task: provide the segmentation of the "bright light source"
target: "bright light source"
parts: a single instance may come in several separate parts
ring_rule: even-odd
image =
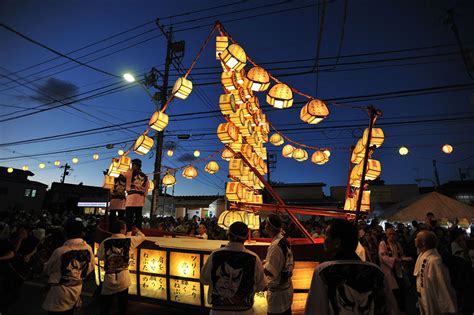
[[[200,155],[200,151],[199,150],[195,150],[193,154],[194,154],[195,157],[199,157]]]
[[[453,151],[453,147],[451,145],[447,144],[445,144],[444,146],[443,144],[442,151],[447,154],[451,154]]]
[[[408,148],[403,146],[399,148],[399,154],[403,156],[403,155],[407,155],[409,152]]]
[[[75,156],[72,160],[73,165],[74,164],[77,164],[79,161],[80,160],[76,157]]]
[[[22,168],[23,171],[28,171],[29,169],[30,168],[26,165],[25,164]]]
[[[134,82],[135,82],[135,77],[130,73],[125,73],[123,76],[123,77],[126,81],[131,83]]]
[[[124,155],[125,151],[124,153],[124,150],[120,149],[118,151],[118,155],[120,156]]]
[[[92,158],[93,156],[93,160],[98,160],[99,158],[99,154],[95,153],[96,154],[93,154]]]
[[[40,163],[39,166],[40,169],[44,169],[46,166],[44,163]]]
[[[9,173],[13,173],[14,169],[10,167],[7,169],[8,174]]]
[[[61,163],[59,160],[55,160],[57,161],[54,161],[54,165],[57,167],[59,167]]]
[[[170,157],[172,157],[174,153],[172,149],[168,149],[170,150],[167,150],[167,155]]]
[[[324,150],[323,153],[328,157],[330,157],[331,153],[330,150]]]

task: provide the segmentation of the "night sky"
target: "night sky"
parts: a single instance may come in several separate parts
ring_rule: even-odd
[[[166,26],[173,25],[175,41],[185,40],[186,49],[182,67],[187,69],[216,20],[220,20],[226,29],[254,60],[289,85],[323,100],[341,101],[345,105],[365,106],[372,104],[384,113],[377,122],[385,133],[385,144],[372,155],[382,162],[382,178],[388,184],[414,183],[417,178],[434,180],[432,160],[437,160],[441,182],[459,179],[459,168],[474,167],[474,134],[471,130],[474,122],[474,81],[468,74],[452,31],[446,23],[446,9],[451,8],[455,1],[348,1],[345,24],[343,0],[327,1],[322,38],[318,27],[323,17],[322,6],[316,6],[314,1],[281,1],[275,0],[245,1],[20,1],[0,1],[0,22],[64,54],[97,42],[101,42],[70,54],[72,58],[118,76],[128,71],[138,76],[154,67],[164,69],[166,40],[153,22],[158,16]],[[157,107],[140,87],[123,88],[108,94],[109,89],[128,86],[124,80],[75,64],[0,27],[0,120],[15,117],[19,119],[0,122],[0,166],[19,168],[26,164],[35,175],[32,179],[49,184],[59,180],[62,170],[53,166],[54,159],[69,164],[74,156],[80,159],[65,182],[101,186],[103,178],[102,173],[120,148],[127,149],[146,127],[146,122],[106,129],[92,135],[17,145],[8,143],[148,119]],[[299,120],[299,113],[305,98],[295,95],[295,106],[285,110],[273,110],[265,101],[265,92],[258,94],[262,108],[270,122],[278,129],[308,128],[283,132],[290,138],[308,145],[333,148],[329,164],[318,166],[283,158],[279,148],[266,144],[270,153],[277,153],[277,168],[271,173],[272,180],[289,183],[323,182],[330,186],[346,184],[350,146],[356,143],[368,121],[365,111],[342,106],[330,106],[331,115],[318,125],[308,125]],[[209,155],[223,147],[215,134],[216,126],[224,121],[221,114],[205,114],[190,116],[172,116],[179,114],[216,110],[222,89],[218,84],[198,84],[218,82],[220,77],[219,63],[215,59],[214,38],[202,55],[190,76],[196,88],[187,100],[174,100],[166,111],[172,119],[166,130],[165,146],[175,142],[175,154],[170,158],[164,154],[164,165],[174,167],[190,163],[187,157],[196,149],[201,150],[201,157]],[[177,174],[176,195],[223,194],[228,163],[215,156],[222,170],[216,176],[204,173],[204,163],[198,164],[199,176],[190,182]],[[457,1],[455,19],[465,48],[472,48],[474,41],[474,1]],[[20,117],[36,110],[53,107],[60,103],[44,105],[66,97],[77,102],[41,113]],[[145,172],[153,172],[154,154],[142,157]],[[440,149],[446,142],[454,146],[454,152],[448,156]],[[410,154],[401,157],[397,151],[401,145],[409,147]],[[313,70],[320,40],[319,69]],[[178,140],[175,134],[191,134],[190,140]],[[178,73],[172,66],[170,84],[176,80]],[[136,27],[136,29],[106,40],[100,40]],[[92,161],[92,153],[100,154],[100,160]],[[40,161],[46,163],[44,171],[37,168]],[[474,180],[474,169],[464,171]],[[108,150],[105,145],[111,143],[121,143]],[[80,100],[101,92],[106,95]],[[64,150],[68,153],[44,154]],[[98,148],[74,151],[93,146]]]

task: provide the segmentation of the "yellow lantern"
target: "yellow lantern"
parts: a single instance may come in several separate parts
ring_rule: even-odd
[[[104,175],[104,180],[103,185],[102,187],[106,189],[113,190],[115,184],[115,180],[114,177],[108,175]]]
[[[46,167],[45,163],[40,163],[38,167],[41,169],[44,169]]]
[[[353,194],[353,196],[347,198],[344,205],[344,210],[355,211],[356,211],[357,207],[358,194],[357,192]],[[370,211],[370,191],[363,191],[361,205],[360,211]]]
[[[403,156],[408,154],[409,152],[408,148],[404,146],[403,146],[399,148],[399,154]]]
[[[10,167],[7,169],[8,174],[9,173],[13,173],[14,169]]]
[[[205,167],[205,171],[209,173],[210,174],[214,174],[218,172],[219,170],[219,165],[214,161],[209,161]]]
[[[247,121],[242,110],[238,110],[237,112],[233,113],[232,112],[229,116],[230,121],[232,121],[236,126],[240,128],[244,127]]]
[[[221,213],[218,219],[218,225],[222,228],[226,230],[228,230],[231,225],[236,222],[246,222],[245,217],[245,211],[232,211],[226,210]]]
[[[283,157],[290,158],[292,157],[293,152],[295,149],[296,148],[289,144],[288,144],[283,147],[282,152]]]
[[[238,136],[238,140],[233,142],[229,144],[229,147],[235,152],[239,152],[241,151],[242,141],[242,136],[240,133]]]
[[[55,166],[58,167],[60,166],[61,162],[59,160],[55,160],[54,163]]]
[[[156,111],[152,116],[149,121],[148,124],[151,128],[157,131],[161,131],[164,130],[167,125],[168,125],[169,119],[168,115],[163,112],[159,111]]]
[[[74,157],[73,159],[72,157],[72,162],[73,164],[77,164],[79,161],[80,160],[76,157]]]
[[[302,162],[308,159],[308,155],[307,151],[301,148],[297,148],[293,151],[292,156],[292,158],[299,162]]]
[[[192,82],[184,77],[180,77],[175,83],[173,87],[172,94],[176,97],[184,100],[188,97],[192,90],[193,86]]]
[[[273,145],[278,146],[282,145],[284,143],[284,139],[283,138],[280,134],[276,133],[273,133],[269,140]]]
[[[182,176],[187,179],[192,179],[198,175],[198,171],[197,170],[194,166],[190,165],[183,170]]]
[[[99,154],[95,153],[95,155],[94,153],[92,157],[93,159],[94,160],[98,160],[99,158]]]
[[[323,149],[323,153],[329,158],[331,155],[331,154],[330,150],[326,150],[328,149],[324,150]]]
[[[120,157],[121,156],[125,154],[124,150],[120,149],[117,151],[117,153]]]
[[[131,169],[131,158],[125,155],[123,155],[118,159],[118,163],[116,165],[117,170],[121,172],[125,172]]]
[[[225,115],[229,115],[236,112],[236,108],[235,99],[233,95],[234,94],[224,94],[220,96],[219,101],[219,105],[221,112]]]
[[[233,74],[233,78],[234,86],[242,85],[244,83],[245,73],[245,69],[243,69],[239,71],[234,71]]]
[[[449,144],[445,144],[444,146],[443,144],[442,151],[446,154],[451,154],[453,151],[453,147]]]
[[[364,158],[365,151],[365,147],[362,139],[359,139],[357,143],[352,152],[351,158],[351,162],[355,164],[359,164]]]
[[[26,165],[25,164],[22,168],[23,171],[28,171],[29,169],[30,168]]]
[[[253,157],[253,151],[251,145],[247,144],[243,144],[241,150],[242,153],[247,160],[251,161]]]
[[[238,129],[232,122],[229,122],[225,123],[220,123],[217,129],[217,135],[221,142],[225,143],[225,144],[233,142],[237,140],[238,140]]]
[[[162,184],[167,187],[171,187],[176,184],[176,180],[174,176],[170,174],[166,174],[163,178],[162,180]]]
[[[245,51],[238,45],[236,44],[231,44],[220,54],[220,58],[227,68],[234,71],[239,71],[245,67],[246,63],[247,60]]]
[[[233,90],[229,92],[234,96],[235,104],[240,105],[244,104],[246,100],[245,97],[240,94],[239,90]]]
[[[194,157],[199,157],[200,155],[200,151],[199,150],[195,150],[193,153]]]
[[[149,183],[148,192],[152,192],[154,190],[155,184],[154,186],[154,182],[153,180],[149,180]]]
[[[153,147],[154,141],[153,139],[145,135],[141,135],[136,141],[134,145],[134,152],[140,155],[144,155],[148,153],[151,148]]]
[[[121,172],[118,168],[119,164],[119,158],[112,158],[112,161],[109,167],[108,171],[108,175],[112,177],[117,177],[119,176]]]
[[[228,37],[226,36],[217,36],[216,39],[216,59],[219,60],[220,60],[220,54],[227,48],[228,44]]]
[[[270,84],[270,78],[266,70],[260,67],[257,66],[250,69],[247,74],[246,86],[253,91],[263,91],[267,90]]]
[[[374,146],[379,147],[383,144],[384,140],[384,134],[382,129],[380,128],[373,128],[372,131],[371,135],[370,146]],[[369,129],[367,127],[364,131],[362,139],[362,144],[365,146],[367,142],[368,134]]]
[[[329,111],[326,105],[323,101],[317,99],[313,99],[307,103],[301,110],[300,115],[300,119],[305,122],[309,124],[317,124],[327,117],[329,115]]]
[[[233,76],[232,72],[228,71],[230,72],[222,72],[221,77],[221,84],[223,85],[224,89],[230,92],[236,90],[236,86],[234,85]]]
[[[365,180],[369,181],[375,179],[380,175],[381,171],[381,164],[378,160],[368,159]],[[359,187],[362,176],[363,165],[361,164],[357,164],[352,170],[350,176],[350,185],[354,187]]]
[[[243,136],[247,137],[252,135],[254,129],[253,128],[252,124],[250,120],[246,120],[246,121],[242,127],[239,127],[239,130]]]
[[[230,161],[230,160],[234,155],[232,151],[227,148],[226,148],[222,151],[221,156],[221,157],[223,160]]]
[[[293,104],[293,94],[291,89],[287,84],[280,83],[273,86],[269,91],[266,98],[267,103],[272,106],[279,109],[283,109],[291,107]]]
[[[235,158],[231,158],[229,162],[229,175],[233,176],[240,177],[242,173],[243,163],[242,159]]]
[[[174,153],[175,152],[171,149],[168,149],[167,152],[167,156],[172,157]]]
[[[245,196],[244,195],[244,187],[241,183],[237,182],[227,182],[226,187],[226,196],[229,201],[233,201],[237,202],[242,200]]]
[[[318,165],[322,165],[328,162],[329,158],[328,157],[325,153],[324,151],[316,151],[312,154],[311,161],[311,162]]]
[[[253,91],[245,87],[240,87],[238,90],[240,98],[244,101],[242,102],[244,102],[252,97],[253,97]]]

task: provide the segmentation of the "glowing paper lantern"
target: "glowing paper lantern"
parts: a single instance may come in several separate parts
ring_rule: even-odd
[[[239,71],[235,71],[231,74],[233,74],[233,81],[235,86],[242,85],[244,83],[245,73],[245,69],[243,69]]]
[[[94,153],[92,157],[93,159],[94,160],[98,160],[99,158],[99,154],[95,153],[95,155]]]
[[[408,148],[403,146],[399,148],[399,154],[402,155],[407,155],[409,152]]]
[[[226,148],[222,151],[221,156],[221,157],[223,160],[230,161],[230,160],[234,155],[232,151],[227,148]]]
[[[108,170],[108,175],[112,177],[117,177],[119,176],[121,172],[118,168],[119,164],[119,158],[113,158]]]
[[[235,85],[234,84],[233,76],[232,72],[222,72],[221,77],[221,84],[223,85],[224,89],[230,92],[231,91],[233,91],[237,89]]]
[[[195,157],[199,157],[200,155],[200,151],[199,150],[195,150],[193,153],[193,154]]]
[[[368,159],[366,174],[365,179],[367,181],[373,180],[377,178],[380,174],[381,172],[381,164],[378,160]],[[362,177],[363,164],[357,164],[352,170],[350,176],[350,185],[354,187],[359,187]]]
[[[311,161],[311,162],[318,165],[322,165],[326,163],[329,159],[327,155],[322,151],[316,151],[312,154]]]
[[[198,171],[197,170],[194,166],[190,165],[183,170],[182,176],[187,179],[192,179],[198,175]]]
[[[352,152],[351,158],[351,162],[355,164],[359,164],[364,158],[365,151],[365,147],[363,143],[362,144],[362,139],[359,139],[357,143]]]
[[[172,157],[174,153],[175,152],[171,149],[168,149],[167,152],[167,156]]]
[[[163,112],[159,111],[156,111],[152,116],[149,121],[148,124],[151,128],[157,131],[161,131],[164,130],[167,125],[168,125],[169,119],[168,115]]]
[[[273,145],[278,146],[282,145],[284,143],[284,139],[283,138],[280,134],[276,133],[273,133],[269,140]]]
[[[325,155],[329,158],[331,155],[331,154],[330,150],[325,150],[323,151]]]
[[[443,144],[442,150],[445,154],[449,154],[453,152],[453,147],[449,144],[445,144],[444,146]]]
[[[233,176],[240,177],[242,173],[243,163],[242,159],[235,158],[231,158],[229,162],[229,175]]]
[[[292,158],[299,162],[302,162],[308,159],[308,155],[307,151],[301,148],[297,148],[293,151],[292,156]]]
[[[125,152],[123,151],[125,150],[119,149],[117,153],[118,153],[119,157],[120,156],[124,155]]]
[[[154,182],[153,180],[149,180],[149,183],[148,192],[152,192],[154,190],[155,184],[154,186]]]
[[[239,130],[243,136],[247,137],[252,135],[254,130],[254,129],[250,120],[247,120],[244,125],[245,126],[240,127]]]
[[[243,101],[244,102],[252,97],[253,97],[253,91],[245,87],[240,87],[238,90],[239,95],[240,97]]]
[[[115,180],[114,177],[108,175],[104,175],[104,179],[103,186],[101,187],[111,190],[113,190],[115,184]]]
[[[296,148],[289,144],[288,144],[283,147],[282,152],[283,157],[290,158],[292,157],[293,152],[295,149]]]
[[[218,225],[222,228],[226,230],[228,230],[231,225],[236,222],[244,222],[245,224],[245,211],[232,211],[226,210],[221,213],[218,219]]]
[[[226,196],[229,201],[233,201],[237,202],[243,200],[245,196],[244,193],[244,187],[241,183],[237,182],[227,182],[226,187]]]
[[[28,171],[29,169],[30,168],[26,165],[25,164],[22,168],[23,171]]]
[[[238,91],[240,90],[233,90],[229,92],[234,96],[235,104],[240,105],[244,104],[246,101],[245,95],[240,95],[242,94]]]
[[[226,36],[217,36],[216,39],[216,59],[219,60],[220,60],[220,54],[227,48],[228,44],[228,37]]]
[[[314,99],[305,104],[301,110],[300,115],[300,119],[305,122],[309,124],[317,124],[327,117],[329,115],[329,111],[327,107],[323,101],[316,99]]]
[[[352,196],[347,198],[344,205],[344,210],[355,211],[356,211],[357,207],[358,194],[356,191]],[[370,191],[365,190],[362,195],[361,206],[360,210],[363,211],[370,211]]]
[[[45,163],[40,163],[38,167],[41,169],[44,169],[46,167]]]
[[[153,147],[154,141],[153,139],[145,135],[141,135],[136,141],[134,145],[134,152],[140,155],[144,155],[148,153],[151,148]]]
[[[223,115],[228,115],[232,114],[236,112],[236,108],[235,99],[233,95],[234,94],[224,94],[220,96],[219,101],[219,106],[221,111]]]
[[[14,169],[10,167],[7,169],[8,174],[9,173],[13,173]]]
[[[80,160],[76,157],[74,157],[73,159],[72,157],[72,162],[73,164],[77,164],[79,161]]]
[[[54,163],[55,166],[58,167],[60,166],[61,162],[59,160],[55,160]]]
[[[217,129],[217,135],[221,142],[225,143],[225,144],[233,142],[237,140],[238,138],[238,129],[232,122],[229,122],[225,123],[220,123]]]
[[[180,77],[175,83],[173,87],[172,94],[176,97],[184,100],[188,97],[192,90],[193,86],[192,82],[184,77]]]
[[[234,71],[239,71],[245,67],[246,63],[247,60],[245,51],[238,45],[236,44],[231,44],[220,54],[220,58],[227,68]]]
[[[384,134],[382,129],[380,128],[373,128],[372,131],[371,135],[370,146],[374,146],[379,147],[383,144],[384,140]],[[367,142],[369,129],[367,127],[364,131],[362,139],[362,144],[365,146]]]
[[[205,167],[205,171],[209,173],[210,174],[214,174],[218,172],[219,170],[219,165],[214,161],[209,161]]]
[[[230,121],[232,121],[236,126],[240,128],[244,127],[247,121],[245,116],[244,115],[243,111],[239,110],[237,112],[233,113],[232,112],[229,116]]]
[[[174,176],[170,174],[166,174],[163,178],[162,180],[162,184],[167,187],[171,187],[176,184],[176,180]]]
[[[266,70],[260,67],[256,66],[256,67],[251,68],[248,72],[246,76],[247,80],[246,81],[246,87],[247,87],[253,91],[263,91],[267,90],[270,84],[270,78]]]
[[[242,141],[242,136],[240,133],[238,136],[238,140],[233,142],[229,144],[229,147],[235,152],[239,152],[241,151]]]
[[[131,169],[131,158],[125,155],[123,155],[118,158],[118,162],[116,165],[116,169],[121,172],[125,172]]]
[[[266,98],[267,103],[272,106],[279,109],[290,108],[293,104],[293,94],[291,89],[287,84],[280,83],[273,86],[269,91]]]

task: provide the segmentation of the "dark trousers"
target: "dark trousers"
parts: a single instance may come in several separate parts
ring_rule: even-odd
[[[118,314],[123,315],[127,314],[128,300],[128,289],[127,289],[120,292],[114,294],[108,295],[101,295],[100,308],[100,315],[108,315],[111,309],[114,299],[117,299],[118,313]]]
[[[267,315],[290,315],[292,314],[291,310],[291,306],[290,309],[289,309],[282,313],[273,313],[267,312]]]
[[[135,226],[139,229],[141,229],[142,225],[142,207],[126,207],[125,220],[126,218],[127,227],[127,231],[131,231],[133,226]]]
[[[114,221],[117,217],[120,220],[124,221],[125,219],[125,210],[110,210],[109,213],[109,217],[111,221]]]
[[[66,311],[58,312],[49,311],[48,314],[49,315],[73,315],[74,313],[74,308]]]

